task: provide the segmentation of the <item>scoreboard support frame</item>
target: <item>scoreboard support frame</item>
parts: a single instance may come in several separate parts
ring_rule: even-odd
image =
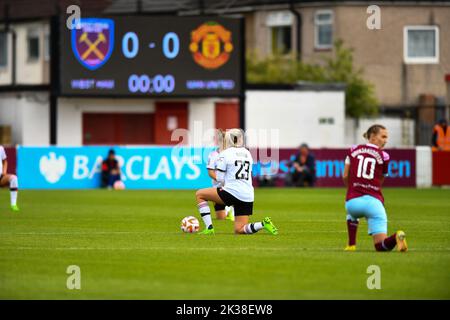
[[[240,73],[241,71],[241,87],[239,99],[239,108],[240,128],[245,131],[246,129],[245,123],[246,121],[246,55],[245,36],[246,32],[245,31],[245,18],[240,18],[240,43],[241,61],[240,65],[241,67]]]
[[[57,145],[57,129],[58,123],[57,119],[58,109],[58,98],[60,94],[60,80],[59,76],[60,72],[60,54],[59,41],[60,34],[59,30],[60,26],[60,15],[51,16],[50,23],[50,83],[49,116],[49,132],[50,134],[49,139],[50,145]]]

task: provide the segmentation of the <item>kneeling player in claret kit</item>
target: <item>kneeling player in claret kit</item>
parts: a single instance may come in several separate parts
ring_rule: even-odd
[[[390,251],[397,247],[397,250],[403,252],[407,251],[406,234],[402,231],[398,231],[390,236],[387,236],[387,217],[381,187],[388,172],[388,166],[390,158],[389,154],[383,150],[388,138],[388,131],[383,125],[372,125],[363,136],[368,140],[367,144],[353,146],[349,151],[346,157],[343,178],[347,189],[346,202],[345,206],[347,213],[347,225],[349,241],[345,251],[356,251],[356,235],[359,222],[359,218],[366,217],[368,224],[368,232],[373,238],[374,244],[376,251]]]

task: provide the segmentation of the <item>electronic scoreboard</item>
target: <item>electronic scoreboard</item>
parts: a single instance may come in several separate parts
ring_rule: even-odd
[[[241,42],[242,19],[215,17],[174,17],[128,16],[120,17],[81,18],[77,26],[71,30],[61,23],[59,48],[60,52],[59,74],[61,95],[136,96],[158,97],[165,96],[181,97],[186,96],[237,96],[241,94],[242,86],[243,50]]]

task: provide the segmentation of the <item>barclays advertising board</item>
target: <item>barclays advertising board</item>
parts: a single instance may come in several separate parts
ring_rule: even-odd
[[[207,157],[213,148],[171,147],[115,147],[116,156],[121,169],[122,179],[127,189],[194,189],[212,186],[206,169]],[[19,146],[17,150],[17,173],[20,179],[20,189],[75,189],[100,188],[101,164],[111,147],[105,146],[73,147],[27,147]]]

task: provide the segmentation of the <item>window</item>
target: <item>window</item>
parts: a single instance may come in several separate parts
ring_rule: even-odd
[[[315,48],[320,49],[328,49],[332,48],[333,44],[333,12],[330,10],[320,10],[315,13],[314,21],[315,25]]]
[[[406,26],[404,29],[404,59],[405,63],[439,63],[439,30],[437,26]]]
[[[291,41],[291,27],[273,27],[271,28],[272,34],[272,53],[275,54],[289,54],[292,48]]]
[[[335,121],[334,122],[334,118],[330,117],[328,118],[322,117],[320,118],[319,119],[319,124],[321,125],[325,125],[330,124],[328,125],[333,125]]]
[[[271,44],[271,52],[274,54],[287,54],[291,52],[292,48],[292,32],[293,16],[291,12],[287,11],[275,11],[268,14],[266,18],[266,24],[269,28],[270,32]]]
[[[8,40],[7,33],[5,32],[0,32],[0,68],[3,68],[7,66],[7,38]]]
[[[28,33],[27,39],[28,51],[28,59],[29,61],[33,61],[38,60],[40,55],[39,44],[39,37],[38,33],[33,30],[29,30]]]

